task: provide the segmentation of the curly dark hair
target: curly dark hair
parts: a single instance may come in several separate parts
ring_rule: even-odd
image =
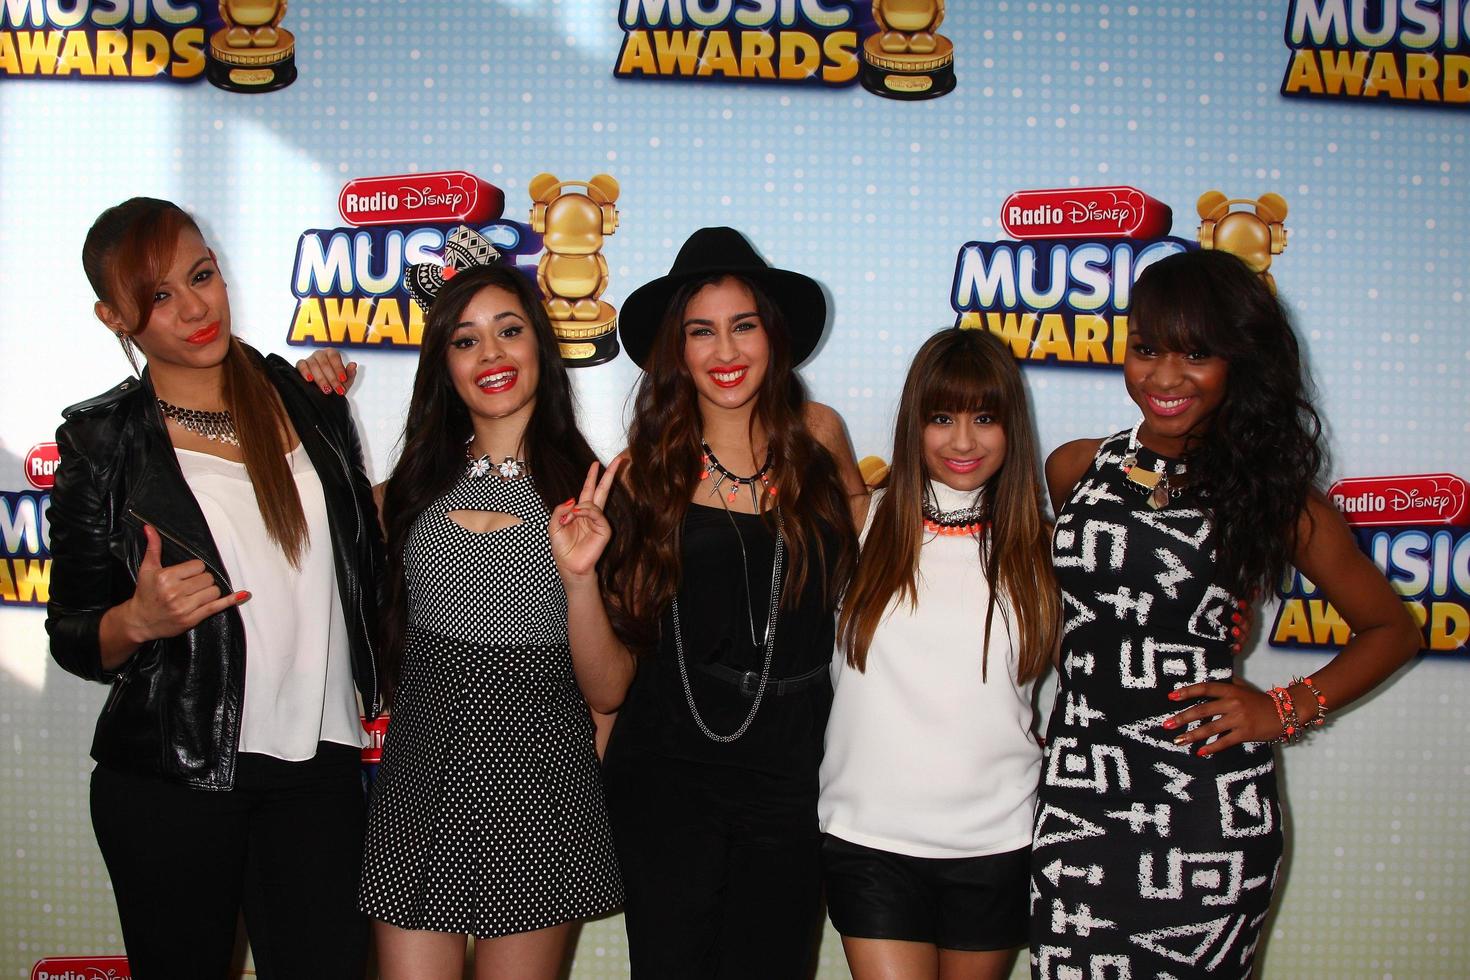
[[[1148,267],[1137,281],[1130,310],[1130,328],[1152,347],[1179,352],[1206,351],[1228,362],[1226,396],[1204,431],[1185,452],[1190,483],[1201,490],[1216,526],[1218,566],[1231,590],[1243,596],[1275,584],[1291,564],[1298,542],[1299,525],[1325,463],[1321,420],[1312,403],[1312,388],[1304,372],[1298,340],[1285,310],[1265,281],[1236,256],[1219,250],[1199,250],[1173,255]]]

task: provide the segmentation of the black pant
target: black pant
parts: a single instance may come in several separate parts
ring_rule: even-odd
[[[227,976],[230,969],[238,916],[242,908],[258,977],[268,980],[284,978],[362,980],[368,937],[367,921],[356,909],[366,809],[356,748],[322,742],[314,760],[295,763],[243,752],[238,758],[235,789],[225,792],[200,790],[99,765],[91,778],[91,807],[94,829],[113,884],[132,975],[136,980],[213,980]]]
[[[811,977],[820,934],[820,836],[817,825],[815,791],[792,794],[789,784],[743,770],[684,763],[642,754],[611,759],[605,777],[615,840],[625,888],[625,918],[634,980],[743,980]]]

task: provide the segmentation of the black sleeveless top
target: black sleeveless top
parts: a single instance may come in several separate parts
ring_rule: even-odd
[[[691,503],[686,510],[682,534],[682,574],[677,601],[689,689],[706,726],[720,736],[735,732],[747,716],[753,700],[733,684],[698,669],[701,664],[717,663],[738,671],[762,671],[765,649],[751,640],[762,640],[770,602],[775,533],[762,517]],[[731,743],[716,743],[699,730],[690,711],[676,657],[672,610],[662,611],[659,644],[654,655],[643,658],[618,718],[608,753],[610,760],[630,754],[650,754],[683,761],[745,770],[807,784],[815,794],[824,732],[831,701],[830,678],[777,697],[769,685],[753,722],[742,737]],[[770,682],[800,676],[828,665],[834,652],[835,611],[824,595],[821,564],[813,561],[797,602],[784,601],[778,612]],[[789,595],[789,560],[783,572],[783,599]],[[823,537],[829,555],[835,539],[829,531]]]

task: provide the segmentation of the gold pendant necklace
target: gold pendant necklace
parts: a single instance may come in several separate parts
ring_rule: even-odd
[[[1176,476],[1181,478],[1180,485],[1171,485],[1168,471],[1162,472],[1143,468],[1139,465],[1137,456],[1140,446],[1138,434],[1142,419],[1130,431],[1127,452],[1120,464],[1126,480],[1146,496],[1150,509],[1157,510],[1167,507],[1171,500],[1179,497],[1183,490],[1182,479],[1185,471],[1182,464],[1176,464]]]

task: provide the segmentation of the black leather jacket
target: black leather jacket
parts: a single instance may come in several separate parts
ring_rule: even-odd
[[[152,524],[162,537],[162,562],[165,566],[192,559],[204,560],[224,595],[233,591],[203,514],[182,475],[145,371],[143,380],[131,379],[98,397],[66,409],[57,437],[60,459],[48,514],[53,561],[46,623],[53,657],[68,672],[112,686],[96,728],[91,754],[99,763],[154,775],[202,789],[227,790],[233,787],[244,690],[246,645],[242,618],[233,606],[179,635],[143,644],[117,671],[105,671],[100,660],[99,623],[106,610],[130,598],[145,545],[142,524]],[[323,486],[342,607],[346,617],[353,673],[369,717],[379,714],[379,696],[374,655],[383,546],[371,488],[363,469],[360,445],[344,399],[326,396],[304,382],[286,361],[275,355],[260,362],[276,388]]]

